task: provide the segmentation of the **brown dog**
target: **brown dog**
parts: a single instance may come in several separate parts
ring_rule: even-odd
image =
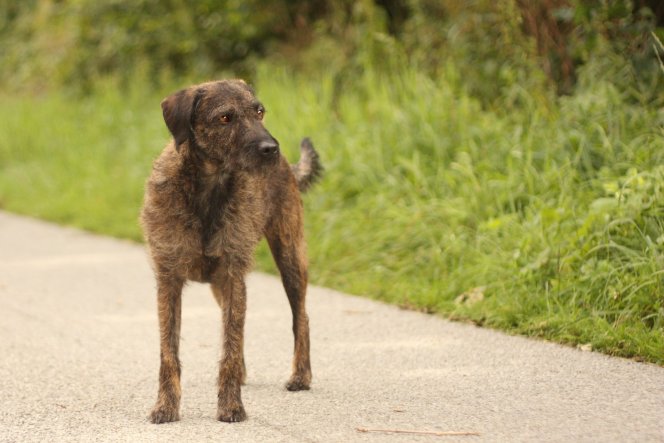
[[[248,85],[240,79],[200,84],[175,93],[161,102],[164,119],[173,137],[154,164],[152,173],[147,182],[141,221],[152,258],[157,284],[160,333],[160,366],[158,399],[150,415],[153,424],[179,420],[180,382],[180,365],[178,357],[181,311],[181,292],[186,280],[209,282],[223,315],[223,356],[220,364],[217,419],[228,422],[242,421],[247,418],[241,399],[241,386],[246,376],[243,352],[243,334],[246,305],[245,276],[252,266],[254,250],[261,238],[265,236],[280,272],[293,315],[294,350],[293,373],[286,386],[291,391],[309,389],[311,379],[308,319],[305,309],[307,267],[303,227],[303,211],[299,191],[305,191],[322,171],[317,154],[308,140],[303,140],[299,164],[290,166],[280,153],[278,143],[265,128],[262,122],[265,110]]]

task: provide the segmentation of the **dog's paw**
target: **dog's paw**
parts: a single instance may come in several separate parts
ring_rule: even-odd
[[[242,405],[226,408],[218,407],[217,420],[230,423],[237,422],[245,421],[247,419],[247,415]]]
[[[293,375],[290,379],[285,386],[288,391],[293,391],[310,390],[310,384],[311,376]]]
[[[150,421],[155,424],[158,424],[170,422],[179,421],[180,418],[178,409],[179,408],[161,404],[157,404],[150,413],[149,418]]]

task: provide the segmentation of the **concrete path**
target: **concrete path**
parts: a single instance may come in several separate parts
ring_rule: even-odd
[[[311,392],[288,393],[282,386],[289,376],[292,344],[289,307],[277,278],[253,273],[248,282],[249,301],[246,334],[247,384],[243,389],[243,399],[249,418],[245,423],[226,424],[215,421],[217,363],[219,359],[220,315],[207,286],[190,284],[184,292],[181,356],[183,367],[183,396],[180,422],[161,425],[148,424],[146,417],[156,397],[158,366],[158,338],[153,279],[143,247],[0,212],[0,442],[49,441],[197,442],[212,441],[253,442],[328,442],[493,441],[626,442],[664,441],[664,368],[577,350],[456,323],[315,287],[310,288],[308,303],[312,333],[312,360],[314,379]],[[442,436],[358,432],[357,428],[423,431],[476,431],[480,436]]]

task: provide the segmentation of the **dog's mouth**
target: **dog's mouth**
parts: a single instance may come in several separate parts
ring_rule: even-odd
[[[249,143],[245,145],[241,152],[241,155],[235,157],[235,162],[239,168],[248,171],[254,171],[254,172],[274,167],[280,157],[280,151],[278,143],[266,143],[262,141],[259,142]]]

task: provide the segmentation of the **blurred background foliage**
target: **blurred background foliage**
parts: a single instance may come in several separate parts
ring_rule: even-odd
[[[371,296],[407,307],[566,343],[588,345],[608,353],[664,364],[664,46],[664,2],[657,0],[199,0],[0,0],[0,207],[115,236],[141,240],[137,218],[149,165],[169,138],[158,101],[183,86],[221,77],[244,77],[254,84],[269,110],[267,124],[292,162],[301,136],[311,135],[322,156],[327,175],[305,199],[312,282],[353,293]],[[266,246],[256,253],[260,269],[276,272]]]
[[[486,104],[517,96],[515,85],[542,93],[570,94],[578,80],[578,69],[591,60],[621,56],[629,66],[616,66],[611,59],[604,66],[611,71],[628,70],[639,76],[616,72],[635,101],[661,100],[662,80],[654,55],[653,35],[664,37],[664,2],[657,0],[349,0],[204,0],[192,2],[182,0],[4,0],[0,1],[0,79],[6,88],[39,90],[66,84],[84,92],[98,79],[111,75],[128,81],[140,73],[156,86],[183,77],[207,78],[230,72],[237,76],[253,77],[257,61],[266,58],[284,61],[302,71],[334,70],[340,87],[368,62],[413,64],[435,76],[452,60],[468,91]]]

